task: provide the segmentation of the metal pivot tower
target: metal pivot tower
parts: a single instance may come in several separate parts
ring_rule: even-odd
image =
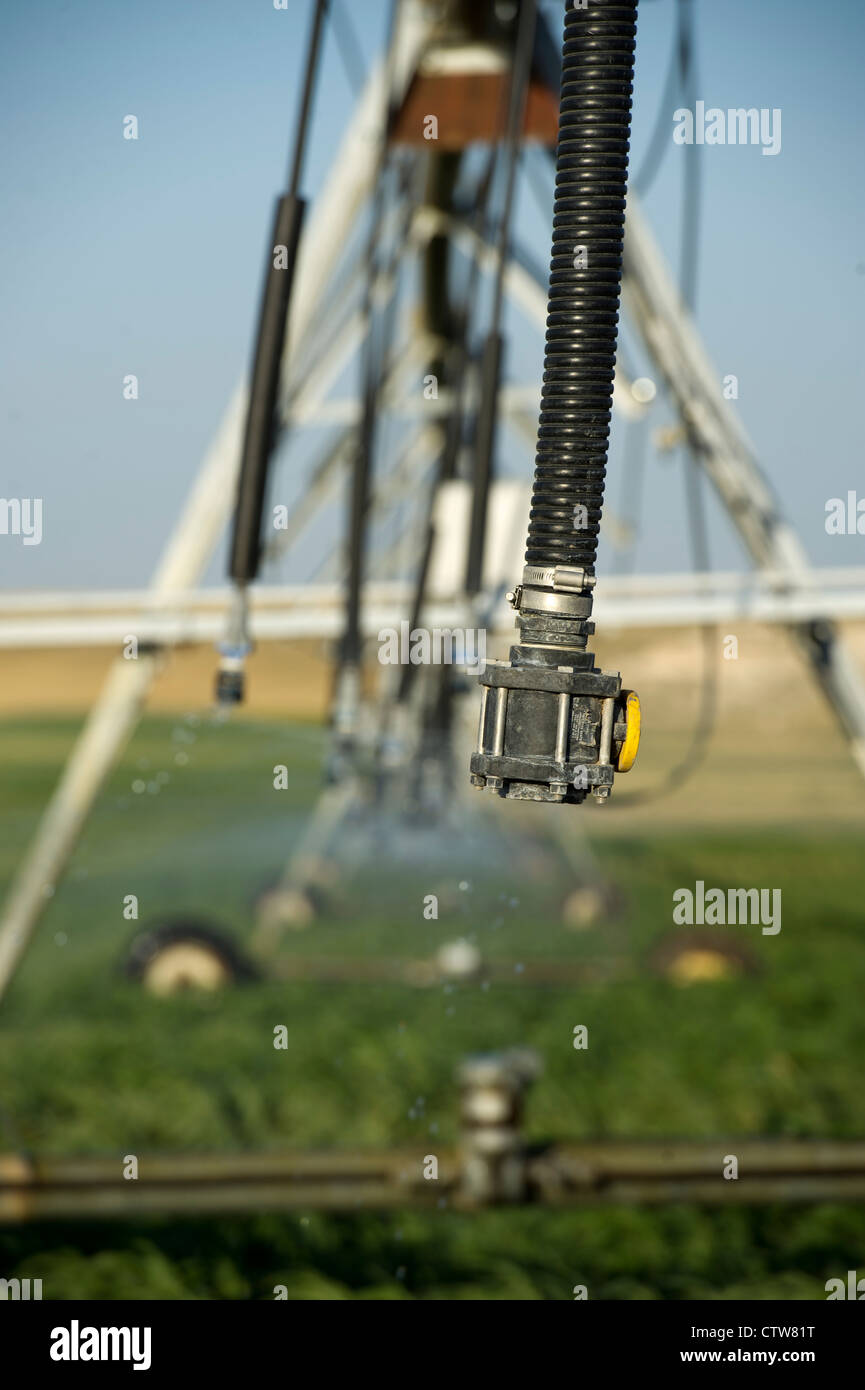
[[[494,6],[454,0],[433,7],[437,20],[401,104],[387,99],[367,254],[368,278],[363,308],[367,339],[360,424],[349,490],[345,631],[339,654],[333,717],[334,741],[329,784],[275,892],[266,901],[260,940],[272,945],[281,924],[308,915],[322,866],[355,813],[364,811],[363,828],[371,833],[370,801],[397,817],[453,820],[453,808],[462,804],[462,783],[452,760],[456,698],[466,681],[448,659],[426,666],[404,664],[395,680],[382,676],[376,701],[365,710],[361,694],[361,616],[376,496],[373,450],[376,411],[389,363],[381,349],[377,375],[370,373],[376,327],[373,311],[387,195],[383,187],[389,164],[401,162],[407,188],[421,192],[411,220],[420,233],[420,298],[413,325],[426,353],[425,376],[449,404],[433,425],[434,466],[428,476],[424,456],[414,459],[414,484],[423,501],[413,526],[418,557],[407,625],[412,632],[429,616],[431,572],[446,552],[452,573],[451,600],[467,626],[486,628],[490,623],[489,556],[491,540],[489,513],[496,490],[494,471],[497,427],[502,413],[503,307],[511,258],[512,219],[518,160],[527,139],[547,145],[555,127],[557,98],[542,76],[544,64],[535,0],[525,0],[510,22],[499,22]],[[600,874],[583,842],[568,852],[584,883],[597,886]],[[459,519],[451,505],[460,486],[468,505]],[[459,245],[459,232],[468,232],[469,247]],[[491,309],[484,308],[484,289],[490,289]]]
[[[370,597],[378,572],[398,567],[407,544],[414,553],[414,596],[404,618],[435,612],[434,577],[446,551],[454,498],[488,497],[465,522],[448,614],[460,603],[467,622],[483,623],[492,614],[500,575],[518,563],[519,540],[508,545],[488,522],[497,500],[492,433],[497,421],[535,445],[537,396],[501,380],[502,349],[481,292],[469,293],[486,275],[542,331],[546,324],[548,283],[509,241],[501,212],[508,167],[508,118],[520,89],[514,78],[523,5],[503,24],[487,0],[400,0],[389,52],[371,71],[325,184],[302,227],[292,288],[289,326],[271,396],[259,397],[258,434],[271,452],[295,430],[327,414],[330,388],[365,340],[369,321],[353,290],[367,282],[365,256],[349,254],[358,240],[368,246],[369,213],[388,163],[404,178],[405,206],[385,201],[381,242],[400,253],[378,257],[368,307],[375,318],[384,313],[400,274],[414,257],[423,286],[406,321],[397,319],[370,376],[377,410],[385,411],[425,374],[438,379],[440,396],[407,418],[390,471],[371,469],[363,507],[361,582],[352,596],[364,640],[374,619]],[[731,402],[720,400],[715,374],[693,319],[684,307],[634,193],[628,193],[621,282],[622,306],[666,384],[692,448],[757,566],[779,593],[795,587],[808,568],[802,545],[780,514]],[[152,645],[134,663],[118,658],[77,742],[9,893],[0,925],[0,988],[2,994],[71,855],[101,786],[137,722],[166,653]],[[566,426],[546,414],[538,454],[544,480],[535,501],[528,587],[539,594],[534,608],[519,593],[524,638],[548,657],[527,663],[533,678],[561,663],[548,661],[554,627],[588,628],[599,498],[574,480],[589,464],[577,460]],[[249,423],[248,390],[236,390],[164,553],[152,586],[152,611],[183,613],[183,597],[203,574],[233,509]],[[366,743],[379,770],[395,748],[392,784],[417,774],[417,749],[444,749],[454,724],[454,668],[407,669],[380,703],[357,703],[348,725],[355,751],[363,715],[372,731]],[[865,687],[832,623],[809,618],[794,630],[865,774]],[[518,131],[553,152],[558,136],[561,46],[538,15]],[[314,464],[281,539],[295,541],[357,462],[356,402]],[[553,361],[545,408],[568,411],[568,393],[589,413],[604,414],[566,364]],[[337,833],[355,774],[349,769],[327,794],[310,831]],[[592,83],[591,46],[583,52],[576,28],[584,12],[567,9],[574,44],[568,61]],[[279,540],[255,547],[254,530],[244,522],[245,555],[272,557]],[[552,743],[534,785],[559,798],[549,766]],[[400,522],[397,544],[379,545],[387,516]],[[570,459],[560,475],[549,449],[563,441]],[[586,14],[617,13],[634,9],[594,0]],[[574,294],[574,282],[553,265],[557,293]],[[610,385],[608,341],[598,391],[607,400]],[[612,404],[634,409],[627,392],[612,381]],[[497,168],[478,167],[478,145],[496,153]],[[620,692],[613,697],[612,755],[621,718]],[[574,510],[585,505],[589,523],[583,536],[574,527]],[[437,139],[426,139],[429,113],[437,116]],[[604,256],[607,234],[602,228],[595,248]],[[495,717],[480,751],[491,750]],[[336,572],[343,575],[345,554],[336,550]],[[489,766],[478,772],[488,780],[501,775]],[[498,564],[485,568],[499,541]],[[267,321],[279,337],[279,314]]]

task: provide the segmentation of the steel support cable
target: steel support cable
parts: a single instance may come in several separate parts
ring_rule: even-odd
[[[369,512],[378,411],[382,385],[388,371],[388,346],[391,342],[398,294],[397,272],[394,266],[381,266],[378,252],[379,235],[384,209],[384,195],[379,199],[377,195],[368,250],[369,266],[362,313],[366,323],[366,336],[363,355],[361,396],[362,404],[352,491],[348,545],[348,592],[346,629],[343,641],[342,661],[351,665],[359,665],[361,657],[360,605],[365,559],[366,526]],[[377,324],[374,302],[376,285],[383,274],[392,278],[391,292]],[[404,233],[413,213],[413,205],[407,201]],[[399,263],[405,238],[399,236],[395,260]],[[381,170],[379,184],[383,185],[387,170]]]
[[[364,62],[361,48],[352,24],[347,4],[342,0],[334,0],[331,16],[332,28],[344,70],[355,97],[360,94],[364,83]]]
[[[628,541],[616,554],[610,571],[615,574],[627,574],[633,572],[640,518],[643,503],[648,435],[648,426],[645,418],[638,420],[627,420],[625,424],[621,488],[622,504],[619,509],[619,514],[629,532]]]
[[[386,178],[390,162],[391,134],[395,117],[395,63],[397,30],[401,0],[392,0],[388,21],[387,56],[384,83],[385,102],[366,255],[367,272],[362,309],[365,331],[360,367],[360,385],[362,402],[347,513],[346,547],[348,566],[344,629],[338,648],[332,690],[331,717],[340,738],[328,774],[329,781],[339,777],[342,759],[352,752],[360,693],[360,668],[362,659],[361,602],[373,451],[375,447],[375,418],[378,396],[379,361],[374,330],[375,292],[379,274],[378,246],[386,205]]]
[[[482,391],[475,445],[475,474],[465,584],[467,594],[476,596],[481,587],[489,492],[492,475],[503,348],[501,325],[505,271],[508,253],[520,148],[531,69],[537,14],[537,0],[522,0],[519,11],[516,40],[510,75],[506,137],[506,180],[496,248],[497,257],[490,325],[482,357],[481,382]]]
[[[501,322],[505,272],[509,255],[516,179],[519,165],[537,22],[537,0],[523,0],[519,13],[506,99],[501,102],[497,124],[504,136],[506,155],[506,183],[496,242],[496,265],[490,325],[481,358],[480,396],[474,442],[475,464],[464,583],[466,595],[475,595],[481,590],[489,503],[489,491],[492,477],[503,349]],[[458,378],[456,447],[462,437],[467,369],[470,350],[469,332],[479,287],[482,251],[488,237],[490,196],[503,141],[497,140],[491,150],[483,184],[483,197],[476,210],[475,226],[476,238],[467,288],[463,330],[463,368]],[[434,712],[440,731],[448,727],[453,683],[449,668],[443,665],[439,678],[439,698]],[[483,629],[488,625],[495,604],[493,600],[475,620]]]
[[[472,204],[472,212],[467,221],[474,239],[467,284],[463,297],[462,311],[459,315],[459,367],[455,375],[455,401],[453,418],[458,424],[456,431],[458,448],[465,416],[464,402],[467,385],[468,368],[472,359],[470,332],[479,290],[481,266],[491,221],[489,213],[490,199],[500,152],[501,139],[507,139],[509,115],[514,91],[515,67],[512,63],[509,83],[500,102],[497,118],[498,135],[488,154],[484,171],[479,180]],[[448,476],[455,471],[452,467]]]
[[[423,191],[417,161],[411,156],[403,153],[399,157],[400,161],[397,180],[396,202],[402,213],[394,252],[388,271],[392,292],[384,302],[379,338],[379,368],[376,378],[376,413],[381,409],[383,386],[393,358],[406,355],[407,347],[401,347],[398,332],[401,326],[400,315],[400,293],[404,268],[413,251],[411,232],[417,211],[423,200]],[[398,542],[394,532],[400,532],[399,506],[388,513],[383,524],[390,526],[393,544]],[[386,489],[389,475],[382,470],[382,488]],[[414,327],[409,321],[407,334],[411,341],[414,337]],[[387,457],[387,450],[383,443],[382,456]],[[393,433],[393,420],[390,424]]]
[[[491,221],[489,211],[492,191],[499,154],[500,142],[498,138],[489,151],[485,167],[476,187],[469,224],[474,240],[467,281],[461,309],[458,314],[459,333],[457,347],[458,367],[454,375],[454,408],[444,476],[453,476],[456,471],[456,458],[465,428],[465,399],[468,387],[469,369],[473,358],[470,331],[475,314],[481,276],[481,267]],[[506,132],[511,88],[509,84],[507,100],[500,102],[498,125],[503,136]]]
[[[657,113],[643,160],[632,179],[633,188],[643,198],[652,185],[670,145],[669,132],[670,113],[679,91],[683,66],[683,7],[679,4],[665,80]],[[634,520],[634,539],[630,542],[631,565],[614,563],[614,572],[625,573],[632,569],[645,473],[646,437],[646,421],[628,421],[625,426],[625,441],[622,488],[624,497],[630,498],[630,514]],[[631,468],[637,483],[632,484]]]
[[[625,807],[650,804],[684,785],[704,762],[716,724],[719,692],[718,661],[718,628],[706,623],[700,630],[703,667],[697,719],[686,752],[657,787],[624,796],[619,804]],[[680,285],[682,298],[692,313],[696,307],[701,191],[698,146],[686,146],[681,226]],[[694,443],[690,440],[685,455],[685,495],[692,563],[694,573],[706,573],[710,568],[707,526],[702,471],[696,456]],[[679,88],[683,100],[689,105],[695,99],[697,79],[692,0],[678,0],[678,25],[675,57]]]
[[[472,356],[470,333],[479,290],[482,253],[489,225],[489,207],[501,142],[498,138],[491,148],[473,200],[471,223],[475,238],[461,310],[457,313],[456,369],[454,373],[454,401],[440,466],[430,491],[427,527],[413,608],[413,612],[421,612],[429,567],[428,553],[434,544],[433,510],[438,489],[442,481],[455,475],[459,451],[465,428],[465,399]],[[508,246],[508,226],[512,215],[513,189],[528,82],[531,74],[532,42],[535,28],[536,0],[530,0],[521,11],[509,81],[499,106],[497,126],[507,144],[510,156],[507,188],[498,241],[498,258],[491,333],[497,334],[501,310],[503,279]],[[467,556],[466,587],[470,593],[474,567],[471,554],[471,535],[481,533],[481,552],[483,544],[482,508],[485,516],[488,497],[488,487],[480,503],[475,489],[469,534],[470,548]],[[442,728],[446,722],[445,708],[451,679],[448,665],[443,663],[439,677],[440,690],[437,707]],[[410,694],[415,670],[413,666],[400,686],[400,697],[404,702]]]
[[[488,224],[488,211],[498,152],[498,141],[490,150],[483,170],[476,186],[471,223],[475,236],[462,303],[455,315],[456,332],[449,356],[455,364],[448,372],[448,381],[452,383],[453,405],[447,423],[444,444],[430,487],[427,500],[427,517],[412,607],[413,625],[419,622],[423,608],[436,535],[434,517],[436,499],[442,483],[456,476],[460,451],[465,432],[466,414],[465,400],[472,362],[472,347],[470,335],[479,287],[483,245]],[[433,674],[435,693],[430,712],[431,728],[443,738],[449,728],[452,687],[452,672],[449,663],[443,662]],[[404,668],[396,696],[397,703],[405,705],[412,695],[419,669],[414,664]],[[506,116],[506,104],[501,107],[502,126]]]
[[[442,428],[436,465],[426,497],[422,523],[417,529],[420,553],[410,611],[410,632],[418,626],[422,618],[430,566],[436,541],[435,506],[440,484],[454,475],[459,448],[461,429],[460,394],[467,365],[465,350],[466,314],[454,311],[450,293],[449,272],[450,243],[447,234],[437,234],[428,239],[424,257],[424,328],[433,334],[433,346],[427,366],[436,379],[440,378],[447,389],[453,384],[454,404]],[[460,171],[461,155],[431,155],[423,207],[451,208],[454,186]],[[397,707],[407,705],[419,669],[410,663],[402,666],[393,701]],[[390,715],[386,702],[381,701],[379,743],[380,749],[389,735]],[[453,369],[454,359],[458,356],[458,368]]]
[[[455,457],[462,437],[465,421],[465,400],[468,372],[472,357],[470,333],[479,291],[481,267],[491,221],[489,211],[492,189],[499,157],[501,138],[507,138],[508,122],[514,88],[515,69],[512,63],[510,80],[504,98],[500,103],[497,124],[500,134],[488,153],[486,165],[472,202],[472,213],[468,221],[474,240],[467,283],[458,320],[460,329],[458,343],[459,364],[455,377],[452,445],[453,455],[448,461],[451,466],[444,476],[452,476],[455,471]]]
[[[650,803],[683,785],[704,761],[715,724],[718,699],[717,630],[713,625],[701,628],[703,663],[700,703],[695,728],[684,756],[657,787],[623,796],[619,805],[637,806]],[[692,146],[687,148],[681,226],[680,286],[683,298],[691,310],[695,307],[697,282],[700,204],[699,149]],[[676,36],[661,111],[680,93],[686,103],[693,101],[696,91],[696,58],[691,0],[679,0]],[[702,477],[697,460],[691,457],[685,476],[686,503],[693,567],[696,572],[705,572],[709,568],[706,518],[701,484]],[[655,172],[645,161],[638,176],[647,186]]]
[[[670,125],[671,109],[674,105],[681,86],[682,73],[686,70],[689,39],[685,14],[681,1],[677,0],[678,7],[673,39],[662,95],[646,151],[643,160],[633,178],[633,187],[640,197],[644,198],[655,179],[664,157],[670,146]]]
[[[356,431],[350,423],[336,439],[327,446],[308,474],[304,490],[296,497],[288,513],[285,529],[276,533],[263,552],[263,564],[276,564],[294,542],[298,533],[314,514],[317,506],[316,497],[323,485],[332,480],[331,475],[337,468],[341,471],[344,463],[356,450]],[[383,390],[389,400],[399,394],[401,387],[400,379],[405,373],[407,358],[394,352],[383,367]],[[358,319],[358,311],[353,311],[336,336],[351,337]],[[314,578],[329,562],[330,557],[325,554],[309,578]],[[391,269],[379,278],[379,288],[393,274]]]
[[[646,153],[633,181],[634,189],[643,199],[653,183],[665,154],[670,147],[669,132],[670,113],[684,85],[689,85],[693,92],[696,82],[691,12],[688,0],[677,0],[676,20],[664,87]],[[693,308],[696,290],[699,207],[699,170],[694,155],[696,146],[689,148],[686,156],[680,282],[683,298]],[[623,486],[626,496],[632,491],[627,474],[629,461],[633,461],[638,479],[637,489],[641,494],[645,462],[644,423],[640,421],[627,423]],[[691,481],[685,479],[693,547],[695,530],[693,519],[702,499],[694,496]],[[707,563],[700,563],[695,555],[693,561],[695,569],[708,568]],[[638,510],[632,507],[632,514],[638,518]]]
[[[449,478],[456,475],[460,448],[464,434],[466,416],[465,401],[472,358],[471,327],[474,317],[479,289],[483,247],[488,223],[488,210],[497,157],[497,145],[489,151],[483,172],[476,186],[473,215],[470,222],[475,237],[462,303],[457,312],[458,331],[455,346],[456,369],[453,374],[453,408],[450,419],[448,438],[443,458],[442,477]]]
[[[644,198],[655,179],[665,154],[670,147],[669,130],[670,112],[690,71],[693,48],[690,26],[690,12],[681,0],[677,0],[676,20],[664,86],[646,152],[633,181],[636,192]],[[637,421],[626,424],[625,454],[623,464],[623,491],[626,496],[633,494],[628,465],[633,462],[637,478],[637,496],[641,496],[645,465],[645,422]],[[689,231],[692,236],[696,229],[689,215],[682,213],[683,252],[680,284],[687,302],[693,305],[696,277],[696,251],[686,258],[689,264],[686,275],[684,247]],[[639,520],[639,506],[632,505],[632,515]],[[688,198],[688,174],[686,169],[685,200]],[[689,517],[693,516],[693,504],[689,508]],[[692,498],[687,483],[689,504]],[[630,547],[633,553],[635,540]]]

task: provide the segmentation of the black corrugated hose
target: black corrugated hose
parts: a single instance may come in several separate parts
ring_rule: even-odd
[[[565,23],[552,250],[543,386],[526,563],[544,567],[564,565],[593,570],[602,508],[610,423],[622,262],[637,9],[637,0],[590,0],[586,8],[574,8],[568,0]]]

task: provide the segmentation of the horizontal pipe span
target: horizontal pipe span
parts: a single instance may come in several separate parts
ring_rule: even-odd
[[[610,582],[595,601],[595,617],[609,628],[681,627],[723,622],[793,623],[816,619],[861,620],[865,615],[865,571],[861,571],[855,585],[840,581],[834,588],[829,575],[785,593],[772,593],[761,583],[721,584],[715,592],[695,578],[693,592],[669,582],[668,589],[646,576],[643,592]],[[78,609],[73,604],[38,606],[25,596],[18,602],[0,600],[0,648],[122,647],[135,634],[139,643],[163,646],[209,644],[217,640],[224,630],[224,596],[191,595],[188,603],[142,613],[134,600],[124,611],[87,597]],[[252,636],[259,642],[338,635],[341,589],[334,585],[260,592],[251,599]],[[397,583],[370,586],[364,633],[374,639],[384,626],[399,629],[410,594],[410,586]],[[434,596],[424,624],[426,628],[460,627],[465,619],[464,609],[446,597]],[[514,610],[504,601],[495,608],[486,624],[489,632],[511,633]]]
[[[0,1224],[81,1216],[130,1218],[138,1214],[196,1214],[314,1209],[339,1211],[432,1205],[455,1184],[458,1170],[455,1158],[439,1154],[438,1182],[424,1180],[425,1154],[395,1150],[366,1154],[303,1152],[278,1154],[141,1156],[138,1179],[125,1179],[123,1159],[89,1158],[30,1160],[14,1155],[0,1157]]]
[[[365,958],[336,955],[330,957],[322,956],[276,957],[267,961],[268,971],[282,981],[310,981],[327,984],[356,983],[395,983],[418,987],[440,985],[448,981],[466,978],[434,958],[423,959]],[[581,961],[553,959],[517,961],[509,959],[483,959],[469,977],[474,980],[493,980],[497,983],[534,984],[555,987],[568,987],[633,974],[633,963],[625,956],[604,955],[587,958]]]
[[[552,1187],[542,1189],[535,1199],[544,1205],[565,1206],[690,1204],[695,1205],[755,1205],[787,1203],[865,1202],[865,1175],[799,1176],[774,1175],[727,1181],[720,1178],[646,1179],[618,1179],[597,1187],[575,1190]]]
[[[766,593],[774,588],[805,594],[824,589],[859,591],[865,586],[865,566],[828,566],[803,570],[798,578],[783,570],[733,571],[650,573],[635,575],[608,575],[603,582],[603,589],[619,598],[636,597],[648,592],[655,596],[725,592]],[[155,600],[150,590],[21,591],[0,593],[0,613],[71,613],[78,617],[108,610],[147,612],[156,608],[161,612],[205,608],[225,612],[231,600],[231,589],[223,585],[177,592]],[[343,593],[341,584],[261,585],[252,595],[252,605],[259,608],[338,604]],[[366,591],[379,601],[403,601],[413,590],[408,582],[371,580]]]
[[[453,1152],[438,1153],[438,1179],[423,1177],[428,1155],[421,1150],[361,1154],[315,1153],[140,1157],[138,1180],[124,1180],[122,1159],[57,1158],[35,1161],[14,1155],[0,1156],[0,1223],[73,1217],[132,1217],[151,1213],[188,1214],[297,1210],[342,1211],[437,1206],[443,1197],[456,1209],[472,1205],[461,1191],[461,1157]],[[561,1144],[526,1153],[525,1200],[554,1205],[693,1203],[710,1204],[865,1200],[865,1143],[857,1141],[730,1139],[719,1141]],[[722,1172],[730,1154],[738,1158],[738,1179],[725,1179]]]
[[[705,1141],[605,1142],[592,1141],[571,1145],[557,1145],[553,1151],[558,1161],[573,1164],[601,1180],[632,1178],[720,1177],[725,1155],[737,1157],[740,1177],[799,1173],[822,1174],[847,1173],[865,1178],[865,1141],[846,1141],[731,1138]]]

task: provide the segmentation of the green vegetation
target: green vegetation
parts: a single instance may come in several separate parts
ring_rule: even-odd
[[[317,791],[325,735],[315,727],[150,719],[141,727],[99,804],[67,877],[57,889],[0,1015],[0,1149],[72,1155],[305,1147],[449,1146],[455,1139],[454,1067],[469,1052],[527,1043],[541,1051],[546,1067],[528,1102],[527,1132],[539,1138],[774,1135],[861,1137],[865,1131],[862,1088],[865,865],[859,838],[662,831],[638,841],[603,837],[598,854],[624,895],[617,920],[575,934],[562,928],[558,909],[570,886],[565,870],[542,848],[525,855],[531,878],[517,877],[513,855],[483,820],[439,838],[384,826],[374,864],[345,865],[321,921],[283,941],[285,953],[421,957],[458,935],[475,940],[484,954],[514,961],[616,954],[634,967],[627,978],[577,989],[541,989],[519,982],[416,990],[390,985],[260,984],[216,996],[154,1000],[123,980],[117,968],[133,930],[149,922],[185,914],[216,921],[246,939],[257,894],[275,881]],[[469,1218],[446,1211],[343,1218],[321,1216],[29,1226],[0,1230],[0,1275],[43,1278],[46,1298],[264,1298],[283,1282],[293,1298],[570,1298],[574,1283],[587,1284],[590,1298],[823,1298],[826,1279],[865,1265],[865,1210],[829,1205],[799,1208],[487,1212]],[[747,925],[726,928],[755,958],[753,975],[681,988],[640,968],[672,926],[672,892],[701,878],[711,885],[781,887],[784,927],[772,938]],[[5,888],[75,732],[71,721],[9,723],[0,734],[0,888]],[[290,767],[291,789],[274,792],[271,771],[278,762]],[[570,1043],[577,1022],[589,1026],[589,1049],[577,1054]],[[121,904],[128,893],[139,897],[140,921],[125,922]],[[439,921],[423,919],[423,897],[440,895]],[[273,1027],[288,1025],[290,1050],[273,1050]]]

